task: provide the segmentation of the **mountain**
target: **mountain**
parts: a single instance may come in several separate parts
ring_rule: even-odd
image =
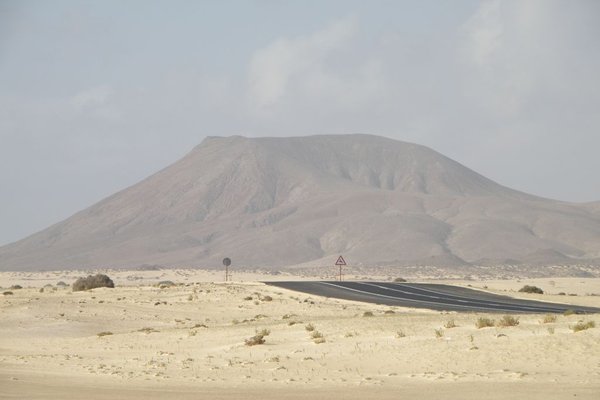
[[[328,265],[341,253],[350,264],[367,266],[428,265],[438,266],[513,264],[577,264],[600,258],[600,203],[577,204],[555,201],[533,196],[504,187],[426,147],[376,136],[356,134],[279,138],[209,137],[180,160],[165,169],[34,235],[0,248],[0,270],[18,270],[99,267],[136,267],[144,265],[218,267],[226,255],[239,267],[281,267],[308,263]]]

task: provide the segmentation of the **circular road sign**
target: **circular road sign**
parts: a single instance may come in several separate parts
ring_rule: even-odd
[[[227,257],[225,258],[224,258],[222,262],[223,262],[223,265],[227,266],[231,265],[231,259]]]

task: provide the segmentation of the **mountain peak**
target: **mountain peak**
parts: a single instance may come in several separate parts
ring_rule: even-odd
[[[456,162],[424,146],[366,134],[300,136],[249,138],[241,136],[207,137],[187,155],[167,168],[45,230],[13,244],[0,248],[0,269],[19,268],[73,268],[99,266],[132,267],[145,264],[218,266],[222,257],[231,256],[244,266],[282,266],[323,260],[342,252],[355,264],[371,265],[466,264],[480,260],[532,260],[565,261],[600,257],[600,217],[592,208],[542,199],[503,187]]]

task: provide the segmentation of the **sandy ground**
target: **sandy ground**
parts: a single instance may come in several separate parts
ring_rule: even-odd
[[[558,315],[555,321],[543,324],[544,315],[518,315],[519,326],[476,329],[475,322],[480,316],[500,320],[502,314],[448,313],[374,305],[310,296],[267,286],[258,281],[294,277],[236,273],[234,283],[211,282],[223,279],[221,272],[175,270],[171,271],[108,271],[118,287],[79,292],[55,286],[59,280],[71,284],[82,272],[0,273],[1,292],[11,291],[13,295],[0,295],[0,399],[49,399],[80,398],[93,399],[155,399],[162,398],[251,399],[342,398],[497,399],[519,398],[540,399],[598,399],[600,394],[600,315]],[[518,281],[454,281],[450,283],[528,298],[600,307],[600,278],[546,278]],[[515,291],[526,283],[540,286],[550,294],[526,296]],[[270,332],[263,345],[247,346],[244,341],[264,329]],[[595,321],[596,327],[576,333],[570,328],[580,321]],[[310,324],[322,334],[324,342],[317,344],[306,327]],[[168,279],[179,285],[160,289],[155,284]],[[8,289],[17,283],[24,289]],[[444,327],[452,320],[457,327]]]

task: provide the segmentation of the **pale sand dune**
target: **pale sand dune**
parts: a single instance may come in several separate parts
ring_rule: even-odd
[[[74,293],[69,289],[38,288],[62,280],[70,284],[80,273],[0,273],[1,291],[16,283],[25,287],[0,298],[0,398],[119,398],[132,399],[151,398],[269,399],[290,398],[397,398],[444,399],[506,398],[557,399],[571,398],[596,399],[600,394],[600,326],[574,334],[570,328],[579,320],[600,322],[600,316],[558,315],[556,322],[541,324],[542,315],[521,315],[518,327],[476,329],[475,322],[480,315],[498,319],[501,315],[445,313],[374,305],[310,296],[255,283],[274,276],[236,274],[238,279],[247,278],[247,282],[210,283],[223,277],[215,271],[122,271],[111,275],[119,287]],[[501,293],[532,283],[553,292],[566,291],[579,296],[524,296],[600,307],[600,297],[584,293],[600,293],[600,279],[560,278],[526,282],[466,281],[458,283]],[[243,341],[262,329],[271,330],[264,345],[248,347]],[[310,323],[324,336],[326,342],[315,345],[304,327]],[[161,289],[151,285],[161,280],[171,280],[183,285]],[[451,318],[458,326],[450,329],[443,327]],[[374,317],[363,317],[365,311],[372,311]],[[114,334],[100,337],[96,334],[109,331]],[[135,275],[142,279],[126,279]],[[443,337],[435,337],[438,329]]]

